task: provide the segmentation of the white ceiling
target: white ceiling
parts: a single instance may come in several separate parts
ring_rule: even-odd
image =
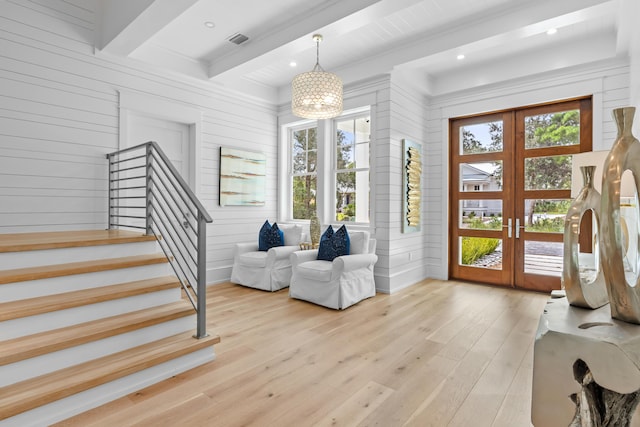
[[[624,15],[625,2],[633,0],[138,0],[135,7],[122,7],[122,1],[103,0],[102,33],[98,48],[105,52],[128,57],[195,78],[215,82],[278,104],[286,103],[290,94],[289,84],[294,75],[312,69],[315,63],[316,48],[311,36],[319,32],[325,37],[320,46],[320,63],[325,70],[337,73],[346,85],[392,71],[411,77],[414,86],[425,94],[439,95],[538,73],[627,55],[630,17]],[[242,45],[235,45],[227,40],[238,32],[250,38]],[[550,27],[558,29],[555,35],[545,34]],[[205,27],[206,20],[215,23],[213,28]],[[294,60],[298,67],[289,66]]]

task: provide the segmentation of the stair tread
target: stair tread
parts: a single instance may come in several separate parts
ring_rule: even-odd
[[[215,344],[220,341],[219,336],[210,336],[199,340],[192,337],[191,333],[184,333],[167,338],[87,362],[8,386],[0,389],[0,420],[8,418],[29,410],[126,376],[142,370]]]
[[[167,262],[166,256],[162,253],[157,253],[153,254],[149,254],[117,258],[111,258],[51,265],[5,270],[0,270],[0,285],[10,283],[79,274],[80,274],[140,266]]]
[[[181,286],[179,280],[174,276],[159,277],[111,285],[31,298],[27,299],[0,303],[0,321],[26,317],[101,302],[179,287]]]
[[[10,234],[0,234],[0,253],[62,248],[91,246],[113,244],[149,241],[155,240],[155,236],[127,230],[111,229],[113,230],[88,230],[53,232],[18,233]]]
[[[58,329],[12,339],[0,342],[0,366],[8,364],[98,340],[187,316],[195,313],[192,306],[188,301],[184,300],[107,318],[99,319]]]

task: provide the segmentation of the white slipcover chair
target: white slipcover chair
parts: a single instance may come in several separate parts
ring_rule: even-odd
[[[302,227],[298,225],[278,224],[284,235],[284,246],[274,247],[266,251],[258,251],[257,234],[255,243],[237,243],[234,252],[234,260],[230,282],[253,288],[269,291],[276,291],[289,286],[292,271],[290,257],[293,252],[300,250],[299,244],[303,241]]]
[[[291,254],[292,274],[289,292],[290,297],[303,300],[334,309],[344,309],[364,299],[375,296],[376,291],[373,270],[378,258],[375,252],[377,240],[370,238],[369,232],[363,231],[349,232],[350,242],[350,255],[336,257],[333,261],[317,260],[318,249],[298,251]]]

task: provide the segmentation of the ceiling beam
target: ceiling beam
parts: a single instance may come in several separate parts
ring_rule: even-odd
[[[111,54],[122,56],[128,56],[146,42],[155,34],[198,1],[199,0],[140,0],[134,1],[102,0],[100,4],[101,8],[101,32],[96,48]]]
[[[503,82],[556,71],[616,57],[615,47],[616,41],[615,32],[600,34],[587,38],[582,38],[548,46],[512,55],[499,61],[487,61],[470,67],[466,67],[459,70],[446,72],[433,78],[434,82],[430,96],[437,96],[457,92],[467,91],[473,88],[502,83]]]
[[[332,30],[338,33],[347,31],[366,24],[372,19],[388,15],[394,11],[417,3],[422,0],[333,0],[324,2],[307,12],[303,16],[293,19],[262,37],[252,40],[230,54],[215,59],[209,67],[209,77],[214,78],[225,73],[249,66],[251,62],[259,60],[266,55],[272,54],[283,55],[286,51],[293,52],[300,46],[307,46],[310,42],[310,35],[315,32],[328,30]]]
[[[345,83],[352,82],[378,74],[390,73],[399,64],[409,66],[425,66],[433,57],[446,52],[455,51],[461,47],[487,48],[509,39],[526,37],[539,32],[546,31],[548,25],[559,25],[563,22],[574,22],[591,18],[609,9],[608,5],[612,0],[564,0],[560,3],[556,0],[542,0],[534,2],[521,3],[511,8],[494,9],[480,16],[475,16],[454,26],[449,26],[425,33],[408,43],[404,41],[388,49],[380,54],[343,67],[334,68],[332,71],[341,76]]]

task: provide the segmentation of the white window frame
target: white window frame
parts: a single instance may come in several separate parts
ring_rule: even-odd
[[[293,218],[293,180],[295,176],[299,176],[316,175],[316,210],[318,210],[319,196],[319,189],[318,189],[320,177],[319,170],[319,160],[321,155],[320,150],[319,130],[318,123],[314,121],[310,121],[286,127],[287,167],[287,207],[287,221],[309,221],[306,219],[297,219]],[[312,128],[316,128],[316,168],[315,173],[311,173],[307,172],[303,173],[295,173],[293,170],[293,145],[294,141],[293,134],[298,131],[311,129]]]
[[[337,220],[335,207],[337,204],[337,173],[346,171],[346,169],[337,169],[337,123],[344,121],[351,120],[355,121],[359,118],[369,117],[371,121],[371,112],[370,108],[347,112],[336,118],[332,119],[331,145],[331,189],[330,206],[332,206],[331,218],[330,222],[351,225],[361,225],[368,226],[372,220],[371,216],[373,210],[371,205],[372,199],[372,151],[372,131],[373,122],[370,123],[371,127],[368,141],[369,147],[369,166],[365,168],[361,167],[347,170],[350,172],[356,172],[369,171],[369,182],[368,215],[369,221],[365,222],[345,221],[341,221]]]

